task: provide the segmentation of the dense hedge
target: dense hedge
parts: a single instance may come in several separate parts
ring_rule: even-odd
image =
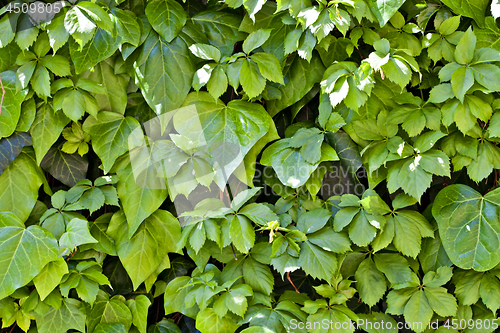
[[[201,333],[263,332],[353,332],[356,326],[368,332],[426,331],[451,332],[494,332],[500,301],[500,147],[500,30],[495,20],[500,14],[500,4],[486,0],[276,0],[183,0],[109,0],[42,3],[17,0],[2,8],[0,22],[0,78],[5,91],[0,119],[0,316],[5,332],[26,331],[44,333],[82,332]]]

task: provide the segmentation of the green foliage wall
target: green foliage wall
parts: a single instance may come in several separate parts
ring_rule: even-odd
[[[367,332],[397,332],[403,322],[417,332],[494,332],[500,301],[500,147],[500,32],[496,20],[500,13],[498,1],[478,0],[223,0],[111,0],[58,2],[48,5],[17,0],[2,9],[0,21],[0,78],[5,92],[0,118],[0,316],[5,332],[177,332],[225,333],[240,332],[354,332],[353,322]],[[230,168],[228,181],[241,190],[220,192],[220,198],[198,202],[180,217],[177,198],[190,198],[197,191],[220,185],[221,180],[205,157],[215,151],[197,151],[199,133],[210,147],[222,142],[238,147],[241,160]],[[165,174],[175,182],[156,187],[140,185],[133,162],[135,155],[144,163],[145,180]],[[154,119],[172,135],[158,139],[146,130]],[[139,143],[147,141],[151,150],[143,156]],[[391,323],[380,331],[366,323]],[[201,132],[197,132],[193,119],[198,119]]]

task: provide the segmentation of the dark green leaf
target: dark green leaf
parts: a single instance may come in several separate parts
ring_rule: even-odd
[[[88,167],[88,163],[87,158],[76,154],[66,154],[59,149],[54,147],[49,150],[41,162],[41,167],[48,172],[55,178],[62,182],[64,185],[73,186],[80,181],[86,178]]]

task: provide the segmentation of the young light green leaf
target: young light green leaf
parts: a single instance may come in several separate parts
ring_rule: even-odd
[[[270,36],[271,32],[271,29],[260,29],[253,32],[247,37],[243,43],[243,52],[247,53],[248,54],[265,43]]]
[[[66,231],[59,240],[59,244],[61,249],[67,249],[72,250],[79,245],[91,243],[95,243],[98,241],[92,237],[88,228],[88,223],[86,220],[78,219],[72,219],[67,226]]]

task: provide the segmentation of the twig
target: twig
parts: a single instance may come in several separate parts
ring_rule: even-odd
[[[9,333],[12,333],[14,329],[17,325],[17,323],[14,323],[14,324],[10,330]]]
[[[287,272],[287,278],[290,283],[293,287],[297,293],[301,293],[300,292],[296,287],[290,277],[290,272]]]
[[[356,48],[356,51],[357,49],[359,56],[360,54],[360,56],[363,61],[364,58],[359,49],[360,48]]]
[[[0,102],[0,114],[1,114],[3,103],[3,101],[5,93],[4,87],[2,81],[0,77],[0,86],[2,90],[2,96]]]
[[[231,242],[232,253],[233,251],[234,260],[237,261],[238,260],[236,255],[235,252],[233,244]]]

